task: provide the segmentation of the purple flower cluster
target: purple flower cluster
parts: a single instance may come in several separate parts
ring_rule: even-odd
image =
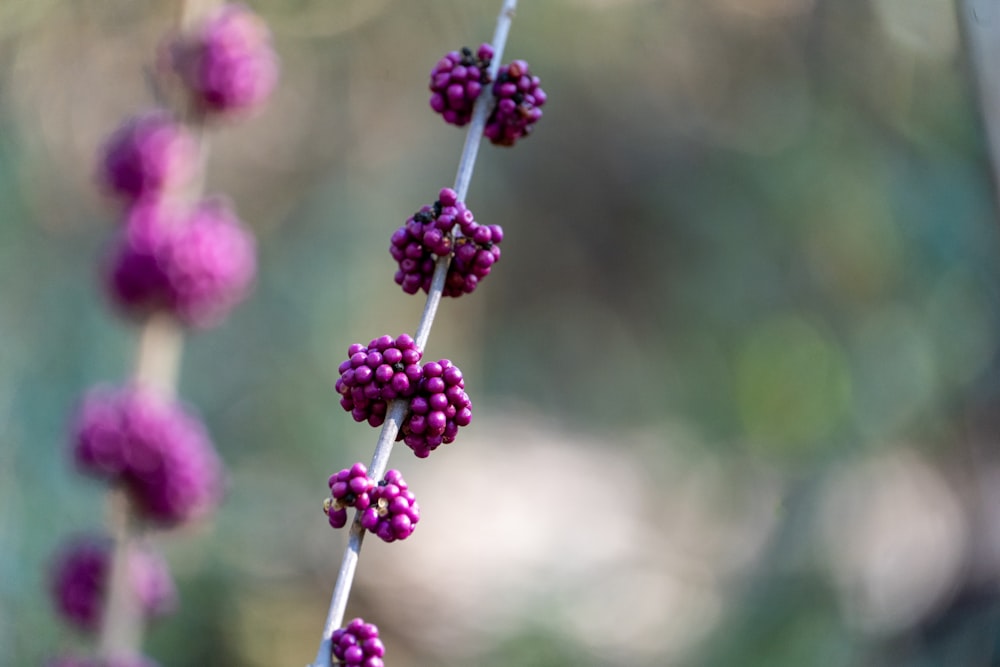
[[[494,53],[492,46],[484,43],[480,46],[475,56],[467,46],[458,51],[449,52],[432,69],[429,88],[432,92],[430,99],[430,107],[442,116],[447,123],[462,127],[470,121],[474,105],[484,87],[490,83],[489,69]]]
[[[100,166],[99,178],[105,189],[128,204],[140,199],[161,197],[188,184],[196,174],[199,166],[199,148],[193,136],[164,110],[151,110],[129,119],[110,136],[103,148],[103,159]]]
[[[223,467],[202,424],[181,406],[147,390],[128,388],[119,390],[101,389],[92,391],[83,402],[73,429],[73,454],[80,471],[123,484],[128,491],[137,510],[145,517],[161,524],[172,525],[199,517],[215,507],[221,498],[223,487]]]
[[[421,381],[416,395],[410,400],[410,414],[403,425],[400,434],[403,440],[419,458],[425,458],[440,445],[453,442],[460,427],[469,425],[472,419],[471,401],[464,390],[464,378],[459,368],[446,359],[430,362],[423,365],[424,377]]]
[[[387,543],[404,539],[411,535],[419,519],[419,505],[398,470],[389,470],[383,480],[370,493],[370,506],[361,513],[361,525]]]
[[[129,210],[109,265],[107,283],[112,298],[125,312],[140,316],[159,310],[166,310],[183,323],[192,326],[207,326],[217,323],[247,294],[254,278],[256,266],[254,238],[223,199],[206,199],[190,210],[181,210],[161,200],[136,205]]]
[[[384,422],[388,401],[413,396],[423,373],[419,364],[422,354],[411,336],[403,334],[396,338],[386,335],[371,341],[367,347],[361,344],[352,344],[348,350],[348,358],[338,366],[340,375],[334,387],[341,396],[341,405],[357,422],[366,421],[373,426],[379,426]]]
[[[331,639],[332,643],[332,656],[334,664],[352,667],[384,667],[383,657],[386,649],[379,638],[378,628],[373,624],[367,623],[360,618],[354,618],[346,627],[334,631]]]
[[[528,135],[542,115],[541,107],[545,104],[547,96],[540,86],[540,78],[531,75],[528,64],[522,60],[515,60],[511,64],[501,67],[493,87],[495,106],[487,122],[484,134],[494,145],[512,146],[519,139]]]
[[[501,256],[499,245],[503,237],[502,227],[495,225],[479,225],[452,188],[442,188],[438,200],[431,206],[424,206],[391,236],[390,253],[399,265],[393,279],[406,293],[413,294],[420,290],[429,292],[436,263],[440,257],[452,256],[443,292],[443,296],[456,297],[474,291],[480,280],[489,274],[492,266]],[[453,237],[456,225],[460,234]]]
[[[104,536],[87,535],[75,538],[64,547],[53,568],[51,592],[57,612],[70,623],[83,631],[96,632],[102,619],[105,589],[110,575],[112,542]],[[177,593],[166,564],[156,551],[133,545],[129,554],[129,580],[141,614],[147,620],[173,612],[177,604]]]
[[[270,31],[266,23],[243,4],[227,3],[216,9],[193,35],[181,37],[171,45],[174,67],[190,93],[195,108],[205,113],[223,114],[243,112],[257,108],[267,99],[277,84],[279,69],[278,59],[273,49]]]
[[[367,509],[370,504],[370,493],[375,486],[375,482],[368,477],[367,470],[363,463],[358,462],[348,469],[343,469],[329,478],[329,484],[331,495],[324,503],[324,510],[328,516],[330,525],[334,528],[340,528],[346,525],[347,517],[346,507],[355,507],[361,510]]]
[[[71,656],[63,656],[47,661],[45,667],[159,667],[158,663],[144,656],[133,655],[131,656],[118,656],[110,659],[90,658]]]

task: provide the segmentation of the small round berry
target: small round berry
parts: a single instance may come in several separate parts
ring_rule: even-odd
[[[346,525],[347,519],[346,507],[355,507],[360,510],[366,510],[371,503],[370,494],[376,483],[368,477],[367,469],[363,463],[358,462],[348,469],[344,469],[329,477],[329,487],[332,495],[324,501],[324,510],[328,517],[330,525],[334,528],[340,528]]]
[[[422,369],[419,364],[422,354],[411,336],[403,334],[396,338],[387,335],[373,340],[366,346],[355,344],[348,349],[349,358],[338,366],[339,376],[334,389],[341,395],[340,405],[358,422],[366,421],[375,428],[384,422],[389,400],[412,397],[422,376]]]
[[[522,60],[515,60],[511,64],[502,66],[493,85],[495,105],[484,130],[484,135],[495,145],[511,146],[519,139],[530,134],[534,125],[542,116],[541,108],[547,100],[547,96],[540,86],[540,79],[530,73],[528,64]]]
[[[101,622],[111,564],[112,541],[104,536],[88,535],[74,538],[62,548],[52,572],[52,594],[57,612],[77,628],[89,632],[96,632]],[[174,611],[177,603],[177,593],[165,561],[155,552],[143,546],[135,545],[129,551],[129,582],[138,602],[140,612],[147,621]]]
[[[464,390],[464,379],[460,370],[447,359],[424,364],[424,375],[410,404],[410,414],[404,422],[398,436],[421,458],[425,458],[440,445],[453,442],[459,427],[467,426],[472,420],[471,401]]]
[[[226,3],[213,12],[194,35],[181,38],[171,45],[174,67],[189,90],[195,107],[204,112],[218,114],[245,112],[259,107],[270,95],[277,83],[279,70],[278,60],[271,42],[271,35],[266,23],[243,4]]]
[[[99,179],[106,189],[127,203],[143,198],[160,196],[189,182],[198,169],[200,157],[196,140],[182,125],[174,121],[168,112],[159,109],[144,113],[129,119],[114,132],[105,143],[102,152]]]
[[[376,626],[357,617],[349,622],[346,627],[335,630],[331,638],[333,664],[355,667],[382,667],[385,651],[384,646],[379,637],[379,632]]]
[[[441,115],[447,123],[462,127],[470,121],[475,103],[482,91],[490,82],[489,69],[494,53],[490,44],[482,44],[475,55],[467,47],[446,54],[431,71],[429,88],[432,93],[429,103],[432,109]]]
[[[85,473],[124,484],[139,514],[158,523],[171,525],[194,519],[211,511],[221,499],[223,488],[223,467],[202,424],[182,406],[152,392],[139,388],[111,389],[101,388],[88,393],[77,415],[73,429],[72,453],[79,469]]]
[[[361,515],[362,526],[386,542],[405,539],[412,533],[419,518],[419,507],[414,495],[410,492],[399,470],[389,470],[383,480],[371,491],[371,505]]]

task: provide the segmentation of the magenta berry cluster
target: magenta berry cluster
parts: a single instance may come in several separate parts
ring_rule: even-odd
[[[370,531],[386,542],[391,542],[404,539],[411,535],[419,519],[419,505],[398,470],[388,470],[384,479],[375,486],[370,494],[371,504],[361,515],[361,523],[364,528]]]
[[[151,391],[130,387],[117,390],[100,388],[89,393],[79,411],[73,430],[73,456],[81,472],[122,484],[128,491],[135,506],[143,516],[158,523],[170,525],[196,518],[213,509],[221,498],[223,487],[223,467],[202,424],[181,405]]]
[[[331,495],[324,503],[324,510],[328,516],[331,527],[340,528],[347,524],[347,508],[354,507],[360,510],[366,510],[371,503],[370,494],[376,483],[368,477],[367,469],[363,463],[358,462],[348,469],[343,469],[329,478],[329,484]]]
[[[110,575],[112,542],[104,536],[87,535],[74,538],[63,547],[53,568],[51,590],[56,611],[71,624],[85,632],[97,632],[102,618],[106,586]],[[173,611],[177,603],[176,589],[166,564],[159,554],[149,549],[136,546],[129,553],[129,580],[141,614],[147,620],[162,616]]]
[[[458,51],[449,52],[433,68],[430,77],[430,107],[442,116],[445,122],[458,126],[463,126],[470,122],[474,105],[485,86],[490,83],[489,69],[494,53],[492,46],[484,43],[480,46],[475,55],[467,46]]]
[[[486,87],[492,84],[493,101],[483,135],[495,145],[512,146],[519,139],[528,135],[542,115],[541,107],[545,104],[547,97],[540,85],[540,78],[532,75],[526,60],[516,60],[499,68],[495,81],[490,78],[489,69],[495,52],[490,45],[482,44],[475,57],[468,47],[447,54],[433,67],[430,77],[430,107],[442,116],[447,123],[462,126],[469,122],[476,101]]]
[[[435,362],[429,362],[423,365],[424,375],[416,394],[410,401],[410,413],[399,432],[403,440],[419,458],[425,458],[440,445],[453,442],[460,427],[467,426],[472,420],[471,401],[464,390],[464,378],[459,368],[445,358]]]
[[[110,136],[103,148],[104,158],[100,167],[99,179],[107,191],[127,203],[146,198],[158,198],[189,183],[197,173],[200,158],[197,142],[184,126],[174,121],[170,114],[164,110],[151,110],[129,119]]]
[[[383,657],[385,653],[385,648],[379,637],[379,630],[374,624],[368,623],[360,618],[355,618],[348,623],[346,627],[334,631],[332,638],[332,658],[335,665],[353,667],[384,667]]]
[[[340,364],[339,370],[340,376],[335,385],[336,390],[341,396],[341,405],[357,422],[366,421],[373,426],[379,426],[384,422],[388,401],[413,395],[422,376],[422,371],[419,362],[423,354],[411,336],[403,334],[395,338],[387,335],[372,340],[368,345],[354,344],[349,347],[347,360]]]
[[[255,109],[267,99],[277,84],[279,69],[278,59],[273,49],[270,30],[266,24],[243,4],[227,3],[216,9],[194,34],[182,36],[170,45],[173,66],[185,84],[195,108],[205,114],[225,114],[243,112]]]
[[[391,236],[390,253],[399,265],[393,279],[406,293],[413,294],[420,290],[429,293],[436,262],[443,257],[452,257],[443,291],[444,296],[454,297],[473,292],[480,281],[490,273],[492,265],[501,258],[499,245],[504,235],[499,225],[479,225],[452,188],[443,188],[434,204],[423,207]]]

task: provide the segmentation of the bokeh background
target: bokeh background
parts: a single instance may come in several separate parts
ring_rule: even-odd
[[[378,622],[387,638],[389,665],[779,667],[1000,666],[1000,372],[1000,243],[991,172],[956,6],[947,0],[539,0],[521,2],[505,56],[528,59],[550,98],[536,133],[512,150],[484,145],[467,202],[480,222],[504,225],[503,260],[473,296],[443,303],[426,355],[462,366],[477,418],[457,442],[422,462],[400,448],[393,459],[419,496],[424,516],[413,538],[398,544],[366,543],[349,612]],[[452,182],[464,135],[429,112],[426,75],[443,52],[489,40],[500,2],[355,0],[259,0],[251,3],[271,24],[284,71],[281,86],[265,113],[212,134],[208,190],[228,193],[258,236],[260,274],[255,294],[222,327],[186,338],[180,392],[204,417],[232,474],[228,500],[213,521],[156,538],[173,564],[183,611],[151,629],[146,648],[165,665],[303,666],[313,658],[346,536],[330,530],[320,509],[329,473],[370,456],[376,433],[341,411],[332,387],[349,343],[414,330],[422,302],[395,286],[387,239],[407,217]],[[22,666],[86,643],[52,616],[46,570],[64,537],[102,524],[102,485],[73,474],[65,449],[68,418],[86,388],[129,377],[136,327],[116,318],[99,291],[98,268],[116,215],[94,186],[95,150],[123,117],[153,104],[144,76],[176,14],[175,2],[6,0],[0,3],[0,665]]]

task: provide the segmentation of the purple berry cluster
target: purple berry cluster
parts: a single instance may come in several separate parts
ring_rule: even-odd
[[[158,523],[171,525],[197,518],[214,508],[221,498],[223,486],[223,467],[202,424],[181,406],[151,391],[138,388],[93,390],[84,400],[73,429],[73,457],[82,472],[121,484],[127,489],[137,510],[145,517]]]
[[[542,115],[541,107],[545,104],[547,96],[540,86],[540,78],[531,75],[528,64],[523,60],[516,60],[499,68],[495,82],[491,80],[489,69],[495,52],[489,44],[482,44],[475,57],[468,47],[447,54],[435,65],[430,74],[431,108],[442,116],[446,123],[462,126],[470,122],[475,101],[491,82],[494,99],[483,134],[495,145],[512,146],[519,139],[528,135]]]
[[[197,142],[185,127],[175,122],[166,110],[152,110],[126,120],[107,140],[102,150],[104,158],[100,166],[99,180],[107,191],[127,204],[138,200],[160,198],[190,183],[197,173],[200,157]]]
[[[204,114],[229,114],[249,111],[257,108],[267,99],[277,84],[279,69],[278,59],[273,49],[270,30],[266,24],[243,4],[227,3],[216,9],[193,34],[182,36],[170,45],[173,66],[188,90],[194,107]]]
[[[57,612],[72,625],[86,632],[97,632],[102,618],[105,592],[110,570],[112,542],[103,536],[88,535],[75,538],[64,546],[53,568],[51,592]],[[147,620],[173,612],[177,603],[177,593],[166,564],[159,554],[149,549],[134,546],[129,555],[129,580],[141,614]]]
[[[355,618],[348,623],[346,627],[334,631],[332,638],[332,659],[334,664],[352,667],[384,667],[383,657],[386,649],[379,638],[378,628],[374,624],[366,623],[362,618]]]
[[[218,323],[248,293],[255,274],[255,241],[224,199],[205,199],[190,209],[178,207],[162,200],[135,205],[128,212],[109,263],[107,274],[108,290],[115,303],[126,313],[143,317],[153,312],[166,311],[186,325],[203,327]]]
[[[331,495],[324,503],[324,510],[328,516],[330,525],[334,528],[340,528],[347,524],[347,507],[355,507],[360,510],[366,510],[371,503],[370,494],[376,483],[368,477],[367,470],[363,463],[358,462],[348,469],[343,469],[329,478],[329,484]]]
[[[347,360],[340,364],[339,370],[340,376],[335,385],[336,390],[341,396],[341,405],[357,422],[366,421],[373,426],[379,426],[384,422],[388,401],[413,395],[422,376],[422,371],[419,362],[423,354],[411,336],[403,334],[395,338],[385,335],[371,341],[368,345],[354,344],[349,347]]]
[[[419,505],[398,470],[388,470],[384,480],[374,487],[370,494],[371,500],[370,506],[361,513],[361,525],[387,543],[404,539],[411,535],[419,519]]]
[[[453,442],[460,427],[467,426],[472,420],[471,401],[464,390],[464,378],[459,368],[446,359],[430,362],[423,365],[424,377],[420,382],[416,395],[410,400],[410,413],[401,430],[402,439],[419,458],[425,458],[440,445]]]
[[[434,67],[430,76],[430,88],[431,92],[430,105],[433,110],[441,115],[447,123],[462,127],[470,121],[474,105],[484,87],[490,83],[489,69],[494,53],[492,46],[484,43],[480,46],[475,56],[467,46],[458,51],[449,52]]]
[[[452,188],[443,188],[439,193],[439,199],[432,205],[423,207],[391,236],[390,253],[399,265],[393,280],[407,293],[413,294],[420,290],[429,292],[437,260],[446,256],[451,258],[443,292],[443,296],[456,297],[474,291],[479,282],[489,274],[492,266],[500,257],[499,245],[504,235],[499,225],[479,225]]]

